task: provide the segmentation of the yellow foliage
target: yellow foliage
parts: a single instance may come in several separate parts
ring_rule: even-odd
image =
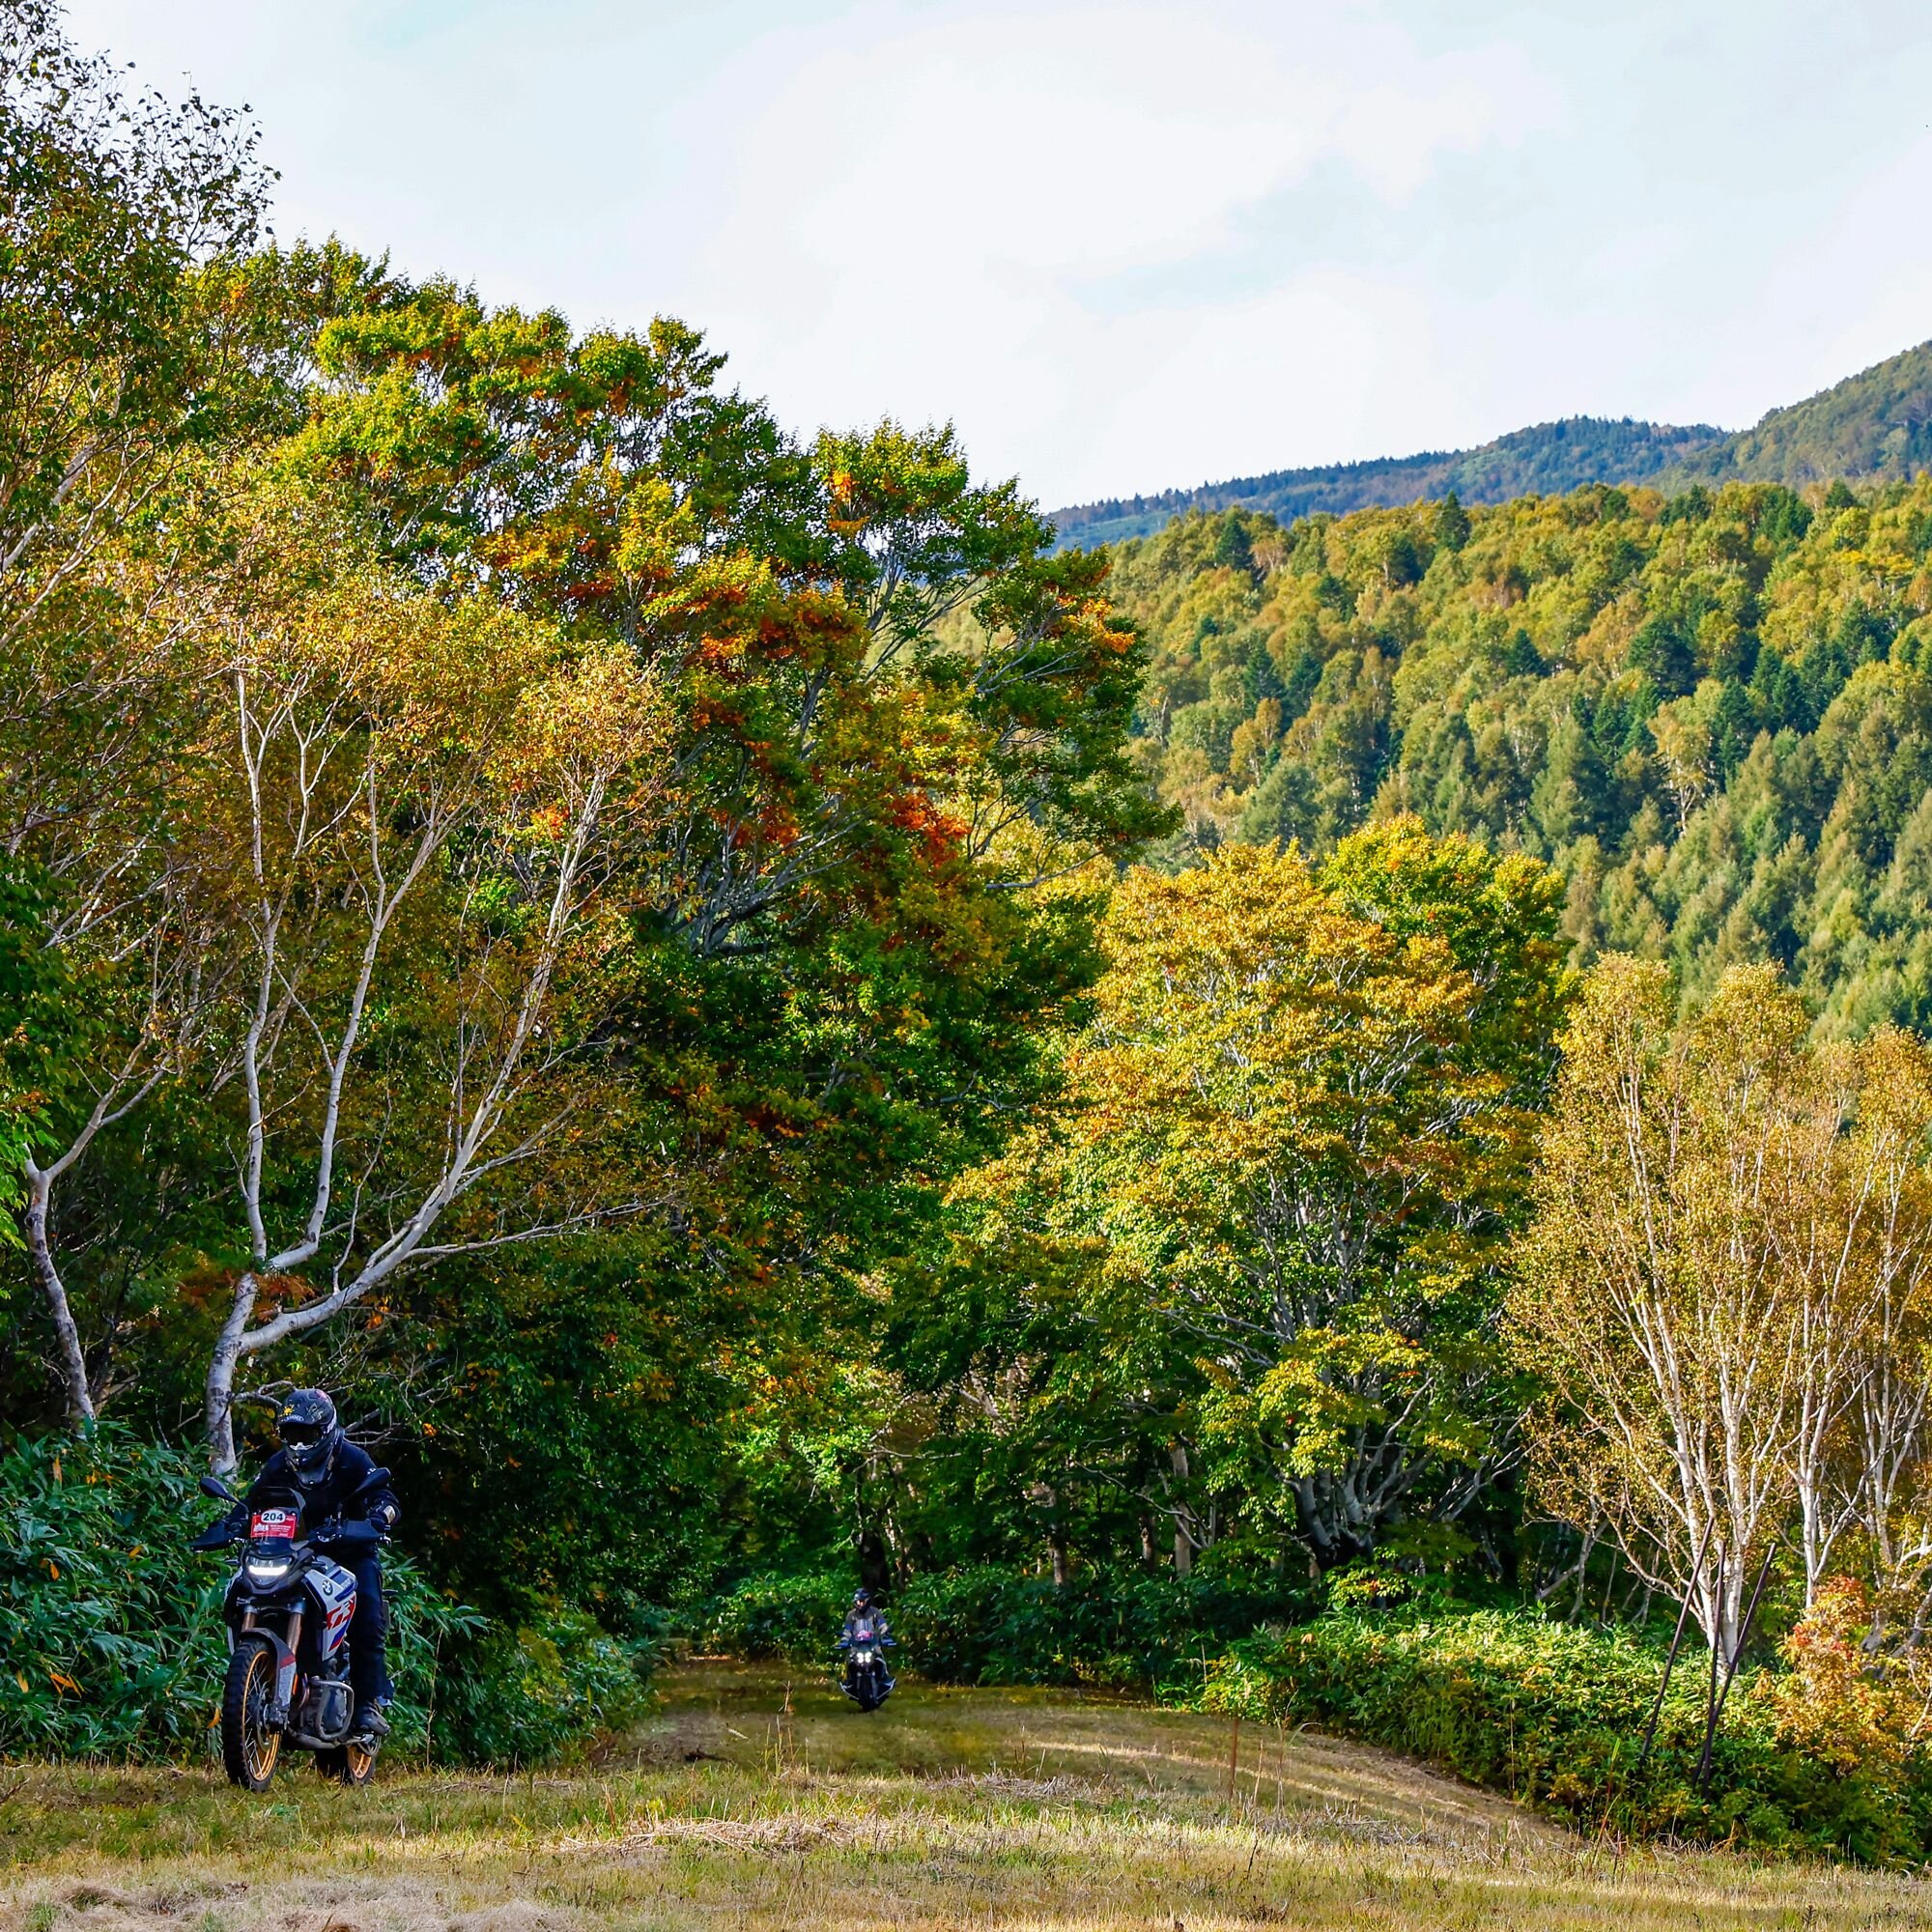
[[[1780,1742],[1845,1774],[1875,1764],[1895,1765],[1909,1752],[1922,1719],[1922,1701],[1901,1670],[1873,1656],[1866,1646],[1876,1628],[1875,1610],[1867,1588],[1855,1577],[1841,1577],[1825,1583],[1780,1648],[1789,1672],[1760,1680],[1755,1692],[1771,1709]]]

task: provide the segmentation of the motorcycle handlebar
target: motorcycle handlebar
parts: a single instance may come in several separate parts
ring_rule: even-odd
[[[315,1545],[334,1545],[355,1550],[374,1550],[384,1539],[377,1524],[364,1521],[332,1520],[318,1527],[306,1540]],[[201,1552],[213,1552],[231,1548],[247,1540],[246,1531],[227,1529],[217,1522],[189,1540],[188,1548]]]
[[[353,1548],[373,1549],[383,1541],[382,1532],[376,1525],[365,1520],[346,1521],[335,1520],[320,1527],[311,1540],[318,1543],[334,1544]]]

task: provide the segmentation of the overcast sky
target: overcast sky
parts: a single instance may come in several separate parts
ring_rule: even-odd
[[[1543,0],[1303,4],[1303,0],[1190,0],[1175,5],[788,0],[73,0],[75,37],[133,61],[145,79],[253,106],[280,178],[276,230],[389,249],[400,267],[472,279],[489,299],[562,308],[580,327],[681,315],[730,355],[730,374],[794,427],[953,419],[982,473],[1014,473],[1048,505],[1286,467],[1464,444],[1555,414],[1597,413],[1739,426],[1932,334],[1932,13],[1923,0]]]

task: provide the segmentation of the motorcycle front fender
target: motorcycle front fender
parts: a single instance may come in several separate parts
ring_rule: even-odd
[[[270,1713],[270,1720],[277,1729],[286,1724],[292,1703],[297,1662],[295,1651],[276,1630],[256,1620],[251,1610],[242,1620],[241,1631],[263,1637],[272,1645],[276,1661],[275,1697]],[[234,1622],[225,1620],[224,1628],[231,1656],[236,1645],[237,1630]]]
[[[270,1713],[270,1720],[277,1729],[286,1725],[293,1701],[294,1683],[297,1665],[295,1653],[277,1633],[258,1628],[259,1633],[268,1636],[274,1646],[277,1665],[275,1696]]]

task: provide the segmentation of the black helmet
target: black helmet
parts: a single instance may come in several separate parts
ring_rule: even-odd
[[[335,1406],[327,1394],[315,1388],[291,1391],[277,1409],[276,1426],[280,1443],[298,1478],[306,1483],[319,1479],[329,1467],[341,1436]]]
[[[869,1592],[862,1588],[855,1593],[852,1606],[855,1611],[862,1611],[869,1607],[871,1600]]]

